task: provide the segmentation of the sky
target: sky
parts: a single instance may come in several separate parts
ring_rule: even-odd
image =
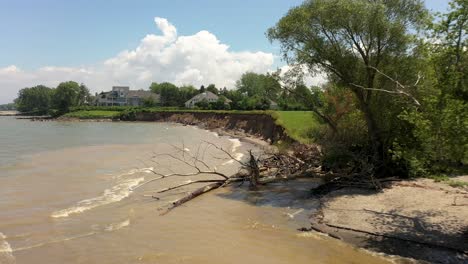
[[[93,93],[108,90],[115,85],[128,85],[133,89],[147,89],[151,83],[169,81],[178,85],[189,84],[199,85],[214,83],[218,86],[232,88],[239,77],[246,71],[264,73],[285,65],[280,57],[278,44],[270,43],[265,36],[266,30],[271,27],[292,7],[299,5],[303,0],[257,0],[243,1],[221,0],[199,0],[195,1],[179,0],[77,0],[73,1],[55,0],[0,0],[0,104],[12,102],[21,88],[42,84],[53,87],[63,81],[73,80],[85,83]],[[425,0],[427,7],[434,11],[445,11],[449,0]],[[323,77],[317,76],[309,81],[317,83],[323,81]]]

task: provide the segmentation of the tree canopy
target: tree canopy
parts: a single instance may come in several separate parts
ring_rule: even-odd
[[[53,90],[50,88],[43,85],[39,85],[29,88],[24,88],[19,91],[18,96],[15,102],[18,111],[27,113],[36,114],[46,114],[51,106]]]
[[[382,161],[382,149],[385,142],[384,133],[385,126],[378,121],[380,112],[385,111],[381,104],[381,98],[396,94],[401,95],[405,94],[394,90],[395,82],[389,75],[397,75],[405,81],[413,77],[411,67],[404,68],[398,67],[404,63],[409,66],[408,62],[414,60],[417,55],[413,49],[415,37],[413,32],[423,26],[427,16],[427,12],[422,2],[418,0],[393,0],[379,1],[357,0],[353,1],[335,0],[307,0],[301,5],[292,9],[279,21],[275,27],[269,29],[267,34],[271,41],[278,41],[281,45],[283,57],[294,64],[307,65],[311,71],[320,70],[328,74],[329,79],[337,84],[350,90],[354,94],[358,107],[365,117],[369,138],[372,143],[374,159]],[[396,112],[393,118],[397,116]]]

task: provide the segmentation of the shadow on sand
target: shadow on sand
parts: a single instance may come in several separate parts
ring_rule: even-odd
[[[454,232],[450,227],[456,225],[456,220],[446,216],[440,215],[445,218],[443,226],[426,221],[427,217],[436,217],[441,212],[433,211],[424,211],[414,212],[411,217],[406,216],[397,210],[392,210],[385,212],[381,212],[369,210],[349,210],[345,208],[340,210],[347,214],[368,214],[363,220],[380,231],[366,233],[366,230],[359,230],[343,229],[323,224],[326,233],[340,238],[344,241],[363,248],[392,255],[396,255],[434,263],[468,263],[468,256],[462,252],[468,252],[468,227],[462,232]],[[304,209],[307,219],[313,223],[317,221],[316,217],[320,210],[320,199],[310,191],[319,185],[320,181],[309,179],[300,179],[261,187],[257,190],[250,190],[246,184],[240,188],[236,187],[231,187],[228,192],[217,194],[221,197],[241,201],[256,206],[268,206],[285,208],[295,210]],[[372,195],[376,192],[359,189],[350,189],[344,192],[348,195]],[[333,196],[341,196],[340,192],[336,192]]]

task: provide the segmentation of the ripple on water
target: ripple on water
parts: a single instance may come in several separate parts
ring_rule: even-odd
[[[15,258],[12,253],[13,252],[11,246],[7,241],[6,238],[7,238],[4,234],[0,232],[0,263],[9,264],[15,263]]]
[[[83,200],[79,202],[75,206],[52,213],[51,217],[56,218],[68,217],[72,214],[76,214],[81,213],[85,211],[93,209],[100,206],[106,205],[123,200],[123,199],[128,197],[132,192],[132,188],[138,185],[145,180],[143,176],[139,178],[121,180],[118,184],[109,189],[106,189],[102,195],[97,197],[92,198]]]

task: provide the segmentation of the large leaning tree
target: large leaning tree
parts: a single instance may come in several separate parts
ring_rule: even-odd
[[[272,42],[277,41],[281,44],[283,57],[291,64],[305,65],[312,71],[320,70],[326,73],[330,81],[352,91],[359,109],[362,113],[366,123],[374,162],[382,162],[384,158],[384,147],[385,137],[378,119],[381,111],[386,111],[380,104],[383,96],[390,98],[403,97],[411,104],[420,104],[399,77],[408,76],[407,69],[399,68],[399,65],[409,65],[404,60],[411,60],[416,39],[415,35],[423,25],[427,16],[427,12],[421,0],[307,0],[301,5],[292,9],[273,27],[268,30],[267,35]]]

